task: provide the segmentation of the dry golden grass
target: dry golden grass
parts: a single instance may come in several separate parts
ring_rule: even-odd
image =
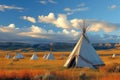
[[[117,54],[120,54],[120,49],[109,49],[107,50],[98,50],[97,53],[100,54],[115,54],[113,53]]]
[[[86,75],[86,79],[91,80],[119,80],[120,73],[110,73],[105,70],[107,67],[108,69],[110,64],[111,65],[114,63],[120,63],[120,56],[118,56],[114,59],[111,58],[111,56],[100,56],[106,65],[106,66],[100,68],[100,70],[87,69],[81,68],[83,69],[79,68],[69,69],[63,68],[63,66],[67,58],[70,53],[71,52],[53,52],[54,56],[55,56],[55,60],[44,60],[43,57],[44,54],[48,54],[50,52],[36,52],[39,57],[39,59],[37,60],[30,60],[30,56],[31,57],[33,53],[32,51],[26,52],[22,52],[22,53],[25,57],[25,59],[21,59],[18,61],[13,61],[13,59],[5,59],[5,56],[7,52],[11,54],[10,55],[14,56],[16,52],[17,51],[4,51],[0,50],[0,80],[5,76],[5,78],[16,78],[14,77],[22,78],[22,79],[26,77],[26,74],[30,79],[37,75],[44,75],[44,74],[49,72],[58,77],[54,80],[79,80],[81,76],[80,77],[81,72],[85,73]],[[96,52],[99,54],[111,54],[115,53],[120,54],[120,50],[115,49],[111,50],[113,49],[109,50],[100,50]],[[66,58],[62,59],[60,59],[63,53],[64,54],[66,55]]]

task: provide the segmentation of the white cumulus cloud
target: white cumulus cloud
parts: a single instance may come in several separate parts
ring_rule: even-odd
[[[43,16],[45,15],[38,16],[39,22],[52,23],[54,23],[55,19],[56,21],[54,13],[49,13],[48,16]]]
[[[81,29],[83,25],[83,19],[79,19],[75,18],[70,20],[67,19],[67,15],[61,14],[59,14],[56,18],[54,13],[50,13],[46,16],[43,15],[39,16],[38,15],[39,22],[43,23],[47,23],[48,25],[48,23],[53,25],[58,28],[67,29]],[[86,26],[90,28],[89,31],[96,32],[103,30],[103,31],[107,33],[110,32],[111,32],[117,29],[117,26],[113,24],[105,22],[95,20],[91,19],[87,19],[85,20],[86,22]]]
[[[0,25],[0,32],[13,32],[19,29],[20,28],[16,28],[15,25],[16,24],[11,24],[13,23],[9,24],[8,26],[4,26]]]
[[[79,29],[80,29],[81,24],[83,24],[83,19],[73,19],[70,21],[73,27]]]
[[[38,26],[34,25],[32,25],[26,28],[18,28],[14,25],[16,24],[10,24],[6,26],[0,26],[0,37],[1,35],[0,41],[14,41],[27,42],[31,42],[31,41],[35,43],[37,41],[42,40],[44,42],[48,41],[59,42],[59,41],[66,42],[77,40],[78,40],[78,39],[80,36],[80,30],[76,29],[77,28],[73,29],[64,29],[57,31],[51,29],[47,30],[43,27]],[[108,34],[104,35],[104,32],[102,37],[101,34],[97,33],[98,34],[93,34],[92,36],[91,32],[87,32],[90,34],[87,34],[90,40],[92,40],[94,42],[99,42],[99,41],[101,42],[114,41],[113,39],[115,39],[115,41],[118,41],[120,40],[120,35],[118,34],[112,35]],[[113,26],[109,25],[106,23],[102,24],[104,23],[93,22],[95,26],[94,27],[92,23],[90,30],[96,32],[97,30],[97,32],[101,30],[103,30],[107,32],[109,32],[115,29],[114,26],[113,24]]]
[[[73,40],[77,38],[78,38],[79,34],[79,32],[75,30],[70,30],[64,29],[61,31],[56,32],[52,30],[45,30],[45,29],[38,26],[32,25],[29,29],[29,31],[20,32],[19,35],[22,36],[27,36],[35,38],[41,38],[55,40],[63,40],[61,39],[69,40],[67,39],[72,40]]]
[[[56,27],[65,28],[70,28],[71,25],[70,24],[68,20],[67,21],[67,16],[63,14],[59,14],[57,18],[56,19],[54,13],[49,13],[48,16],[45,16],[41,15],[43,16],[38,16],[39,22],[49,23],[55,25]]]
[[[36,19],[34,17],[26,16],[21,17],[25,20],[30,21],[28,22],[36,23]]]
[[[114,24],[110,24],[103,22],[96,22],[98,23],[94,23],[90,25],[90,27],[89,31],[92,31],[97,32],[102,30],[107,33],[110,32],[111,32],[117,29],[117,26],[113,25]]]

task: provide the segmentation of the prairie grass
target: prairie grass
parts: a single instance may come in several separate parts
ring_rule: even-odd
[[[120,72],[110,72],[107,70],[111,69],[114,64],[120,64],[120,56],[117,56],[115,59],[111,58],[111,55],[105,56],[100,56],[102,60],[103,60],[106,65],[97,70],[85,68],[79,68],[67,69],[63,67],[64,63],[66,62],[67,58],[70,53],[71,52],[53,52],[54,56],[55,56],[55,60],[47,60],[43,59],[43,55],[46,54],[50,53],[48,52],[39,52],[35,53],[39,56],[39,59],[37,60],[30,60],[31,55],[32,57],[33,52],[31,51],[25,52],[21,52],[25,57],[25,59],[21,59],[17,61],[13,61],[13,59],[5,59],[5,56],[7,52],[13,57],[15,55],[16,51],[4,51],[0,50],[0,80],[12,80],[18,78],[24,80],[36,80],[33,78],[37,77],[37,79],[38,80],[42,80],[38,78],[42,77],[43,79],[46,75],[52,76],[52,80],[120,80],[119,75],[120,77]],[[120,54],[120,50],[116,50],[114,49],[112,50],[100,50],[96,52],[99,54],[111,54],[115,53]],[[65,54],[66,57],[63,59],[61,59],[59,58],[63,55],[61,54]],[[49,80],[48,78],[47,80]]]

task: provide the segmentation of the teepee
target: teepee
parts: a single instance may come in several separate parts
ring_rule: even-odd
[[[38,58],[37,54],[35,52],[30,59],[31,60],[37,60]]]
[[[53,53],[52,55],[52,51],[49,51],[51,52],[47,55],[46,59],[49,60],[54,60],[55,59]]]
[[[20,53],[16,53],[16,55],[12,58],[15,59],[23,59],[25,57]]]
[[[10,59],[11,57],[11,55],[7,53],[5,57],[6,59]]]
[[[96,68],[97,66],[104,65],[103,61],[100,59],[99,55],[98,55],[88,39],[88,37],[86,35],[86,29],[87,29],[85,25],[85,21],[82,28],[82,33],[80,38],[76,45],[75,46],[73,50],[69,56],[65,64],[64,63],[64,67],[70,68],[73,67],[85,67],[92,68]]]
[[[112,58],[116,58],[116,54],[114,54],[113,53]]]
[[[52,53],[52,48],[53,44],[51,42],[50,47],[51,45],[50,50],[50,52],[46,57],[47,60],[54,60],[55,59],[53,54]]]
[[[48,54],[44,54],[43,58],[46,59],[47,55]]]

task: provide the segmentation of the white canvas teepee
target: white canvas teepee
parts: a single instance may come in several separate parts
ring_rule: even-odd
[[[85,23],[82,28],[82,34],[79,40],[71,53],[68,58],[68,59],[64,65],[64,67],[70,68],[71,67],[84,67],[95,68],[97,66],[104,65],[103,61],[100,59],[99,55],[98,55],[88,39],[85,33],[86,33],[86,30]]]
[[[23,59],[25,57],[20,53],[19,52],[20,59]]]
[[[23,59],[25,57],[20,53],[16,53],[16,55],[12,58],[15,59]]]
[[[53,53],[52,55],[52,51],[53,43],[50,43],[50,52],[46,57],[47,60],[54,60],[55,59]]]
[[[112,58],[116,58],[116,54],[114,54],[113,53]]]
[[[52,51],[49,51],[51,52],[47,55],[46,59],[49,60],[54,60],[55,59],[53,53],[52,55]]]
[[[10,59],[11,57],[11,55],[7,53],[5,57],[6,59]]]
[[[43,58],[46,59],[47,55],[48,54],[44,54]]]
[[[37,60],[38,58],[37,54],[35,52],[30,59],[31,60]]]

